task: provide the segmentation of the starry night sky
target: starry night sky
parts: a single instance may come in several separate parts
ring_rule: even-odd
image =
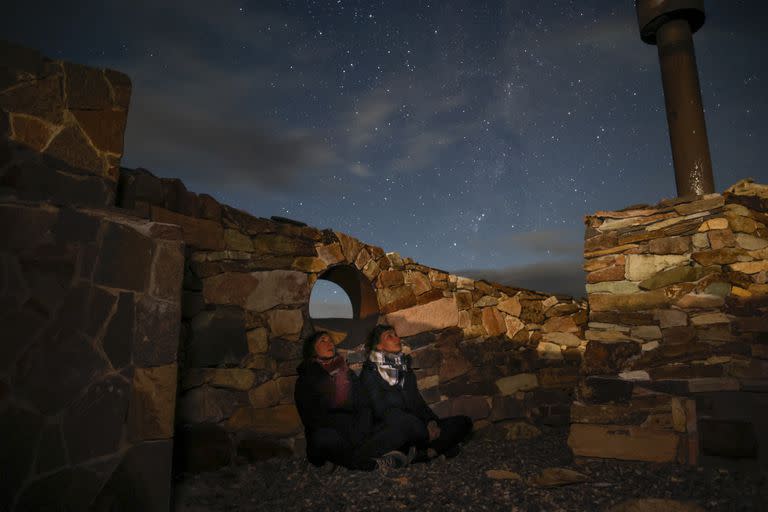
[[[133,88],[123,166],[147,168],[158,176],[182,178],[188,187],[260,216],[282,215],[320,227],[337,229],[430,266],[546,291],[583,295],[581,260],[584,214],[676,196],[656,48],[640,42],[632,0],[386,1],[263,1],[113,2],[12,1],[0,21],[0,37],[42,50],[48,56],[120,70],[132,76]],[[706,1],[708,20],[695,39],[717,191],[747,176],[768,183],[766,110],[768,106],[767,3],[763,0]]]

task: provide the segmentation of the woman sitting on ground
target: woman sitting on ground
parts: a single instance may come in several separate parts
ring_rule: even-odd
[[[418,389],[415,374],[411,368],[411,358],[402,352],[401,340],[392,326],[382,324],[375,327],[371,333],[368,341],[369,357],[363,366],[360,377],[363,385],[371,401],[375,420],[385,422],[405,432],[418,450],[417,461],[424,461],[440,455],[450,458],[458,454],[460,449],[459,444],[471,433],[473,425],[471,418],[462,415],[443,418],[439,418],[425,402]]]
[[[314,466],[322,466],[326,461],[352,469],[371,470],[377,467],[401,467],[411,462],[406,455],[395,450],[408,443],[407,433],[391,427],[385,423],[374,424],[369,401],[355,373],[349,369],[344,358],[337,354],[333,340],[327,332],[319,332],[304,341],[303,354],[304,360],[297,370],[299,376],[294,390],[295,403],[304,426],[307,444],[307,458]]]

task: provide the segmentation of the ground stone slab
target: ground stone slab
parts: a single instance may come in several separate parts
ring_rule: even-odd
[[[545,469],[529,480],[529,484],[539,487],[554,487],[579,483],[584,482],[588,480],[588,476],[573,470],[562,468],[554,467]]]
[[[695,503],[689,502],[666,499],[652,499],[634,499],[628,500],[607,509],[606,512],[705,512],[705,509]]]

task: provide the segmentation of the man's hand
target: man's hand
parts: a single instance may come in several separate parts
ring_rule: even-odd
[[[432,420],[432,421],[428,422],[427,427],[430,441],[433,441],[439,437],[441,432],[440,428],[436,421]]]

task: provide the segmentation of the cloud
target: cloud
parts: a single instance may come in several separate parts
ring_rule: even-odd
[[[571,255],[580,253],[583,249],[583,242],[579,239],[575,241],[572,231],[560,230],[542,230],[528,232],[514,233],[501,236],[496,242],[500,250],[519,250],[540,253],[546,253],[552,255]]]
[[[455,274],[476,279],[484,279],[488,281],[514,287],[524,288],[547,293],[560,293],[570,295],[574,297],[583,297],[585,293],[585,274],[581,267],[581,260],[569,260],[557,262],[545,262],[519,266],[513,266],[497,269],[472,269],[456,270]]]

